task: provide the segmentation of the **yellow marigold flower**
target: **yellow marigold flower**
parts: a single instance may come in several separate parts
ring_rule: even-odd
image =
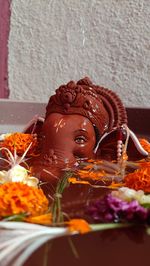
[[[18,182],[9,182],[11,183],[7,183],[0,185],[0,217],[3,217],[16,214],[27,213],[31,216],[36,216],[41,215],[47,212],[48,210],[48,200],[44,194],[42,190],[34,187],[29,187],[28,185]]]
[[[75,232],[77,231],[82,234],[87,233],[91,231],[91,229],[88,223],[83,219],[71,219],[70,221],[66,222],[67,225],[70,232]]]
[[[137,190],[143,190],[145,192],[150,193],[150,167],[144,167],[142,168],[141,168],[137,170],[132,173],[128,174],[125,178],[125,182],[124,186]]]
[[[0,146],[3,147],[4,147],[10,150],[10,152],[14,153],[14,150],[16,150],[17,155],[21,155],[26,151],[30,144],[31,142],[32,144],[27,154],[32,154],[37,146],[37,140],[34,135],[30,134],[20,133],[14,133],[10,135],[8,135],[1,144]]]

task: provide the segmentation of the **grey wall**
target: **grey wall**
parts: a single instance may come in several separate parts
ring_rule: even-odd
[[[127,106],[150,106],[150,0],[12,0],[11,26],[10,30],[9,47],[9,77],[10,99],[15,100],[40,101],[45,102],[58,86],[72,79],[77,80],[84,76],[90,76],[95,83],[110,88],[118,93]]]

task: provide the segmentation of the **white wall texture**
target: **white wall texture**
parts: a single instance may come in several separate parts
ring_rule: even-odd
[[[11,10],[11,22],[9,42],[9,77],[10,99],[17,100],[47,102],[49,97],[59,85],[67,82],[72,79],[77,80],[85,76],[89,76],[95,83],[112,89],[121,97],[126,106],[143,106],[148,107],[150,104],[150,0],[12,0]]]

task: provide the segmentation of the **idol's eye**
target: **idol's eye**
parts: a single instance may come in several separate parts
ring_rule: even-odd
[[[87,143],[87,141],[86,137],[82,135],[83,136],[79,136],[75,137],[75,142],[78,144],[84,144],[86,141]]]

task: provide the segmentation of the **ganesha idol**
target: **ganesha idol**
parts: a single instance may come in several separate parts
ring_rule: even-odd
[[[128,150],[128,155],[129,159],[134,160],[140,159],[147,156],[147,152],[143,149],[134,133],[131,130],[127,129],[127,114],[122,102],[114,92],[110,90],[93,84],[89,78],[85,77],[77,82],[71,81],[65,85],[60,86],[56,91],[55,95],[51,96],[47,105],[45,119],[39,118],[36,124],[33,124],[28,127],[25,132],[33,132],[38,134],[40,145],[40,155],[32,160],[32,171],[35,176],[42,180],[53,182],[57,178],[61,176],[63,170],[70,168],[85,160],[90,159],[119,160],[122,150],[122,146],[129,137]]]

